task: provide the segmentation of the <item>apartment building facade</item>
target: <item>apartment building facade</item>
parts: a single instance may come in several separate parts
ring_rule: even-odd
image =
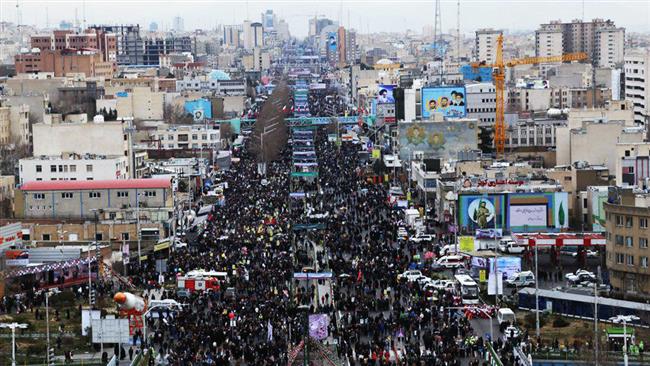
[[[634,119],[635,123],[644,125],[649,122],[650,114],[650,49],[637,49],[630,52],[625,57],[624,63],[625,83],[625,99],[633,103]]]
[[[635,296],[650,297],[650,250],[648,242],[650,235],[649,223],[650,219],[650,210],[648,196],[644,194],[622,199],[621,203],[604,203],[606,216],[607,245],[606,250],[607,255],[606,262],[610,275],[610,282],[613,290]]]

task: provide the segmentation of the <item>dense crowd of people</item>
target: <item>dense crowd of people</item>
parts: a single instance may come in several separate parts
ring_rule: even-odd
[[[221,177],[228,183],[225,206],[214,208],[208,219],[209,224],[197,241],[172,253],[167,264],[167,278],[198,269],[228,272],[228,277],[221,285],[223,291],[195,292],[183,299],[172,293],[164,294],[185,304],[182,311],[172,312],[173,320],[149,320],[150,344],[171,365],[229,364],[236,362],[259,365],[273,365],[287,362],[291,356],[289,351],[304,339],[305,315],[298,305],[306,305],[310,314],[327,314],[330,320],[326,344],[335,344],[334,352],[322,356],[362,365],[395,364],[460,365],[463,358],[472,364],[481,364],[485,340],[473,334],[467,319],[444,309],[458,303],[452,294],[443,292],[433,299],[424,297],[416,284],[398,280],[397,275],[407,269],[414,257],[433,248],[427,243],[409,244],[397,239],[397,229],[400,224],[399,212],[386,205],[386,187],[367,182],[357,159],[357,146],[345,143],[340,147],[328,141],[324,130],[314,135],[318,164],[318,177],[311,180],[291,178],[291,145],[279,160],[268,164],[266,176],[259,176],[255,159],[244,149],[239,152],[240,163]],[[333,272],[334,278],[318,281],[296,281],[292,275],[303,270]],[[321,224],[306,230],[294,230],[298,224]],[[300,199],[290,199],[290,192],[306,193]]]

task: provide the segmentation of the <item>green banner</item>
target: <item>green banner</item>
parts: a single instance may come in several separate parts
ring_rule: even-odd
[[[293,172],[291,173],[292,177],[314,177],[318,176],[318,172]]]

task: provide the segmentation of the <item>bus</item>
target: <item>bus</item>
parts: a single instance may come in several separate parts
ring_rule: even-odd
[[[477,283],[469,275],[463,274],[461,275],[456,275],[455,278],[458,284],[460,295],[461,295],[462,303],[466,305],[474,305],[479,304],[479,288]]]

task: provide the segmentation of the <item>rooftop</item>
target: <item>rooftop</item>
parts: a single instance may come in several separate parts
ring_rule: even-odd
[[[20,188],[23,191],[49,191],[82,190],[118,189],[142,189],[165,188],[171,188],[171,181],[167,179],[129,179],[127,180],[102,180],[80,181],[34,181],[23,184]]]

